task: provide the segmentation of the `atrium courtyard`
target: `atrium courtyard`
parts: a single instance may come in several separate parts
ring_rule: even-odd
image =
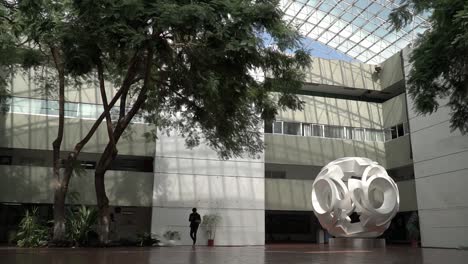
[[[468,263],[468,0],[173,0],[94,0],[48,0],[36,1],[0,0],[0,264],[26,263],[115,264],[141,263],[194,264],[431,263]]]

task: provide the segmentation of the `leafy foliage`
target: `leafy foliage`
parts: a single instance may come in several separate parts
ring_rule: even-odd
[[[117,155],[116,145],[135,115],[145,112],[146,120],[155,127],[150,136],[155,139],[159,129],[168,132],[175,130],[185,137],[187,147],[193,147],[203,142],[219,153],[223,159],[247,154],[253,156],[263,149],[261,128],[264,120],[271,122],[280,108],[301,109],[302,103],[294,92],[301,88],[304,76],[302,70],[310,64],[310,57],[300,47],[300,36],[296,30],[284,22],[278,0],[137,0],[129,1],[107,0],[24,0],[7,2],[13,6],[6,7],[8,20],[14,21],[9,31],[44,56],[40,66],[53,66],[55,72],[49,79],[58,80],[60,102],[64,102],[63,89],[66,80],[80,80],[84,83],[98,75],[100,91],[105,95],[104,79],[112,80],[120,97],[111,98],[120,101],[118,120],[113,122],[106,115],[109,141],[96,166],[96,189],[98,206],[102,217],[106,217],[108,205],[103,178],[110,163]],[[63,134],[63,113],[57,138],[54,142],[54,153],[59,152]],[[86,141],[77,143],[74,153],[69,154],[68,159],[76,159]],[[277,48],[272,48],[264,40],[264,35],[270,35]],[[100,228],[101,240],[107,243],[106,228]],[[251,74],[255,71],[263,73],[263,78],[257,79]],[[67,191],[68,179],[61,183]],[[58,167],[54,165],[54,173],[58,175]],[[57,219],[63,219],[55,210]],[[53,92],[58,91],[46,85]],[[65,171],[73,171],[69,166]],[[102,226],[108,221],[100,221]]]
[[[410,58],[412,65],[408,81],[408,91],[415,103],[415,109],[422,114],[430,114],[438,110],[440,102],[451,109],[451,126],[452,130],[458,129],[464,134],[468,132],[468,13],[468,2],[464,0],[406,0],[402,6],[394,11],[390,17],[394,27],[398,30],[410,23],[413,17],[424,12],[432,12],[428,20],[431,27],[423,34],[418,37]]]
[[[169,230],[164,233],[163,237],[168,240],[180,240],[181,238],[180,233],[177,231],[171,231]]]
[[[417,213],[415,212],[413,212],[408,220],[406,227],[410,239],[415,240],[419,239],[420,232],[419,227],[419,218]]]
[[[19,68],[30,68],[38,65],[42,58],[39,52],[25,45],[21,38],[16,35],[14,31],[14,23],[10,6],[7,2],[3,1],[0,4],[0,108],[0,113],[8,110],[5,106],[9,97],[8,85],[13,73]]]
[[[89,237],[93,229],[97,222],[97,211],[93,208],[86,207],[85,205],[81,205],[76,211],[70,210],[67,224],[68,224],[67,230],[68,232],[69,238],[75,245],[80,246],[85,246],[89,244]]]
[[[294,93],[302,86],[303,75],[301,70],[310,63],[310,58],[299,46],[299,34],[284,23],[277,1],[229,1],[225,0],[205,1],[83,1],[74,2],[73,9],[77,16],[73,18],[73,35],[67,35],[68,41],[82,45],[65,51],[66,58],[73,58],[73,62],[66,62],[70,72],[85,73],[97,56],[106,64],[107,76],[115,80],[122,80],[133,54],[140,60],[138,74],[142,80],[147,71],[150,75],[146,86],[141,82],[135,84],[129,94],[137,95],[143,91],[146,97],[143,108],[147,113],[147,120],[161,129],[176,130],[184,136],[189,147],[193,147],[204,141],[219,153],[221,157],[227,158],[245,153],[253,155],[263,148],[260,129],[264,120],[272,120],[280,107],[299,109],[302,103]],[[279,49],[269,48],[262,38],[262,33],[271,35]],[[258,81],[250,74],[254,70],[261,70],[265,75],[265,81]],[[145,58],[152,49],[151,65],[145,64]],[[272,98],[271,92],[278,92],[278,97]]]
[[[208,239],[214,239],[216,234],[216,229],[219,224],[220,223],[222,218],[219,215],[215,214],[208,214],[203,216],[203,219],[201,224],[204,229],[205,229],[207,233]]]
[[[46,246],[48,237],[48,231],[46,227],[40,223],[38,216],[38,212],[36,207],[31,210],[27,210],[24,216],[19,225],[19,230],[17,234],[17,245],[20,247],[35,247]]]
[[[158,243],[161,240],[159,240],[157,235],[151,233],[145,232],[146,233],[138,234],[137,239],[137,245],[140,246],[152,246]]]

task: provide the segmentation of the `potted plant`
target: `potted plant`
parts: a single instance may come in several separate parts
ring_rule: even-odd
[[[216,229],[221,220],[221,216],[214,214],[209,214],[203,216],[202,226],[205,230],[207,234],[208,240],[208,246],[214,246],[214,241],[216,233]]]
[[[178,231],[174,231],[168,230],[170,231],[166,231],[163,236],[167,241],[165,244],[167,246],[175,246],[180,239],[181,239],[180,234]]]
[[[412,247],[418,247],[419,241],[420,232],[419,227],[419,221],[418,214],[415,212],[413,212],[409,218],[407,223],[406,227],[411,244]]]

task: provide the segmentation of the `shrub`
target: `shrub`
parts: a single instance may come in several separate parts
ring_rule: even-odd
[[[165,239],[170,240],[180,240],[181,238],[180,233],[177,231],[166,231],[164,235],[163,236]]]
[[[19,230],[16,237],[17,241],[17,245],[20,247],[35,247],[46,246],[48,237],[48,231],[46,227],[39,221],[37,208],[33,208],[31,211],[27,210],[24,216],[19,225]]]
[[[152,246],[156,244],[160,241],[157,236],[157,235],[151,233],[145,232],[146,233],[138,234],[137,239],[137,245],[140,246]]]
[[[408,233],[409,239],[412,240],[419,240],[420,231],[419,230],[419,218],[417,213],[415,212],[413,212],[409,218],[407,222],[406,228]]]
[[[220,216],[216,214],[208,214],[203,216],[202,227],[204,227],[207,233],[208,239],[214,239],[216,234],[216,229],[218,225],[221,221],[221,216]]]
[[[85,246],[89,244],[90,237],[94,232],[93,227],[97,222],[97,211],[93,208],[89,208],[83,205],[82,205],[75,211],[70,211],[67,223],[68,226],[67,231],[68,229],[69,238],[75,245],[80,246]]]

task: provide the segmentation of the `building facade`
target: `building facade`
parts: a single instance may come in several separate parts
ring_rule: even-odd
[[[106,186],[113,214],[112,239],[128,239],[144,232],[163,234],[166,230],[179,231],[182,235],[181,244],[191,244],[188,232],[188,216],[192,207],[197,207],[202,215],[215,213],[223,217],[216,236],[216,245],[259,245],[276,242],[299,241],[316,243],[324,240],[318,222],[313,214],[310,195],[313,180],[323,166],[335,159],[348,156],[366,157],[376,161],[386,168],[400,189],[400,211],[385,236],[389,241],[400,242],[409,241],[404,226],[412,213],[419,213],[423,246],[454,247],[468,244],[467,236],[468,228],[463,222],[468,213],[466,207],[468,198],[462,188],[468,184],[463,160],[468,160],[468,138],[448,129],[449,110],[443,108],[432,116],[421,117],[415,114],[405,89],[405,74],[410,67],[407,63],[407,49],[392,56],[379,66],[316,58],[308,71],[305,84],[299,96],[305,102],[303,111],[281,111],[275,122],[264,126],[265,150],[254,158],[243,157],[231,160],[220,160],[214,151],[203,145],[190,150],[185,147],[183,138],[177,135],[160,135],[157,142],[147,141],[142,135],[151,128],[141,120],[135,120],[126,136],[118,143],[119,155],[106,175]],[[42,215],[51,217],[53,194],[51,187],[52,142],[57,130],[57,101],[42,95],[34,84],[32,72],[29,76],[16,76],[11,83],[12,98],[6,112],[0,115],[0,241],[6,241],[12,236],[24,208],[37,205]],[[90,85],[78,89],[70,88],[66,94],[66,122],[63,149],[68,152],[86,133],[102,107],[98,89]],[[93,168],[107,141],[105,126],[101,126],[80,155],[80,160],[86,169],[79,175],[74,176],[70,184],[69,203],[95,204]],[[203,230],[199,230],[200,244],[207,242]]]

